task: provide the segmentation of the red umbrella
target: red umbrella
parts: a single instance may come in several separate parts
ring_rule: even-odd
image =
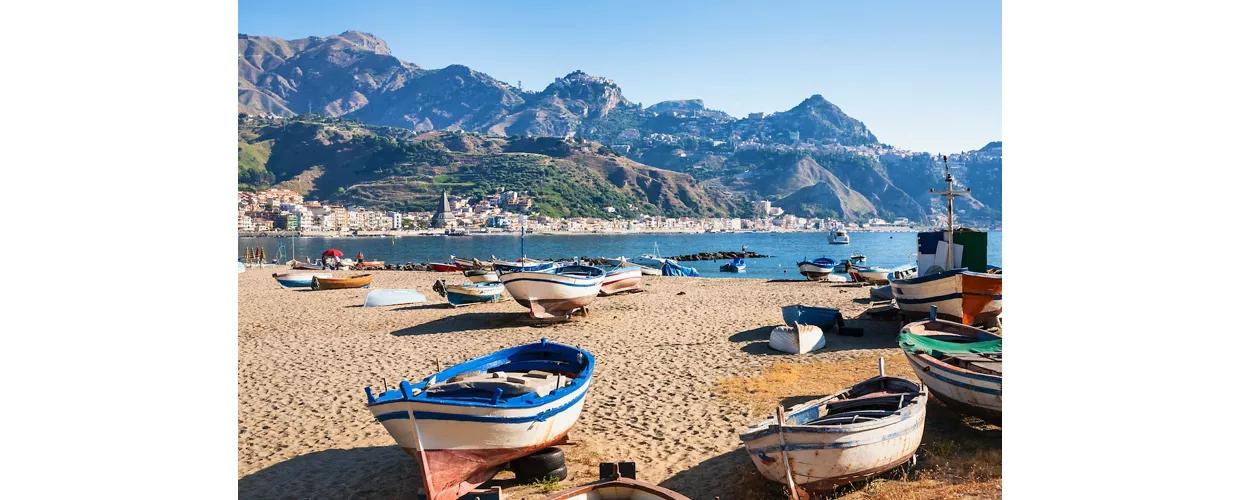
[[[337,249],[327,249],[322,255],[322,257],[342,257],[343,253]]]

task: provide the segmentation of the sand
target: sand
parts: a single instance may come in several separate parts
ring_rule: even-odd
[[[866,308],[866,288],[799,280],[729,279],[643,277],[643,293],[597,298],[586,317],[551,326],[529,326],[522,319],[526,311],[513,301],[454,309],[430,289],[435,279],[463,280],[456,274],[402,271],[375,272],[373,288],[415,288],[428,296],[427,304],[378,308],[361,308],[367,289],[318,291],[279,289],[269,269],[239,273],[238,460],[239,493],[242,498],[414,498],[419,482],[416,461],[399,449],[366,408],[363,387],[419,380],[435,371],[436,359],[445,366],[541,338],[582,347],[596,356],[596,375],[580,418],[569,435],[574,444],[565,447],[571,475],[566,485],[595,481],[598,461],[636,461],[639,477],[697,498],[745,498],[737,477],[754,469],[737,438],[739,430],[773,412],[758,412],[721,396],[717,384],[726,377],[751,376],[779,361],[833,363],[882,352],[888,363],[907,363],[894,347],[899,325],[893,322],[855,320]],[[829,332],[826,349],[803,355],[785,355],[766,347],[769,329],[783,322],[779,307],[796,303],[840,308],[850,325],[866,329],[863,337],[843,337]],[[515,499],[547,496],[534,486],[518,486],[507,472],[495,480]]]

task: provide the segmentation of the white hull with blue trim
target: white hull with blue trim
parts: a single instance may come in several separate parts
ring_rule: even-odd
[[[431,288],[445,298],[451,306],[457,307],[483,303],[493,303],[503,301],[502,294],[504,287],[500,282],[493,282],[448,284],[442,280],[437,280]]]
[[[927,395],[924,388],[910,380],[879,375],[836,394],[795,406],[788,410],[782,423],[773,417],[750,427],[740,435],[748,454],[764,478],[787,485],[789,474],[797,485],[808,490],[822,491],[877,475],[900,465],[913,457],[921,441],[924,428]]]
[[[922,321],[903,326],[900,336],[900,344],[913,370],[934,396],[950,408],[997,424],[1001,423],[1002,407],[1002,368],[1001,337],[987,331],[950,321]],[[943,342],[953,342],[961,345],[958,353],[949,348],[936,348],[917,343],[917,336]],[[979,349],[984,344],[990,349]],[[996,342],[1000,350],[993,349]]]
[[[527,272],[501,272],[500,279],[505,288],[514,299],[523,306],[530,308],[532,317],[540,318],[561,317],[570,315],[573,311],[586,307],[598,295],[606,273],[601,269],[592,266],[566,265],[543,271]]]
[[[324,278],[329,278],[333,277],[331,272],[293,272],[291,273],[273,273],[273,277],[282,288],[290,288],[311,287],[313,283],[313,278],[317,277]]]
[[[925,317],[929,315],[932,306],[937,308],[937,314],[951,320],[969,324],[997,317],[1002,311],[1002,275],[972,272],[961,269],[957,269],[932,275],[891,282],[897,308],[914,316]]]
[[[506,463],[563,441],[579,417],[591,382],[595,358],[586,351],[570,346],[544,342],[514,347],[454,366],[417,383],[401,382],[398,388],[373,396],[370,386],[366,388],[368,409],[406,452],[418,459],[422,472],[423,484],[429,500],[455,500],[500,471]]]

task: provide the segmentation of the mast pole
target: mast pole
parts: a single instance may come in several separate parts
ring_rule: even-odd
[[[947,191],[936,191],[931,188],[931,194],[938,194],[946,197],[948,216],[948,225],[946,230],[947,254],[947,269],[955,268],[954,255],[954,197],[970,193],[972,188],[959,191],[954,190],[954,180],[951,174],[947,156],[941,155],[944,164],[945,172],[945,179],[947,186]]]

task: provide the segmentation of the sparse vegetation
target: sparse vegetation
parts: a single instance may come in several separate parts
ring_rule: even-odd
[[[536,480],[531,484],[538,488],[539,491],[543,493],[550,493],[558,490],[562,488],[561,481],[558,477],[549,476],[542,478]]]

